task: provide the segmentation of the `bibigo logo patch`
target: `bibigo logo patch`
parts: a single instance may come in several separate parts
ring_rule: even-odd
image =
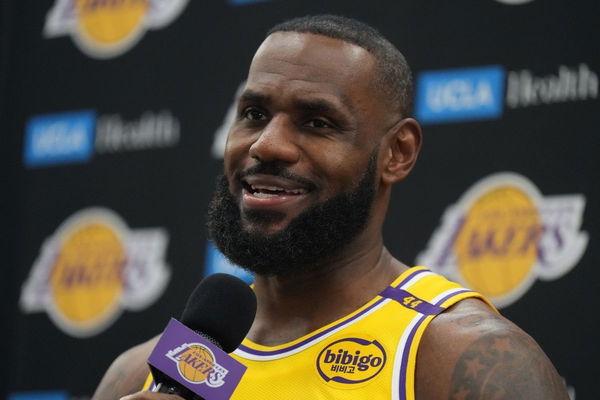
[[[224,378],[229,372],[227,369],[217,363],[214,353],[207,347],[200,343],[186,343],[181,346],[167,352],[166,356],[176,363],[179,374],[187,381],[194,384],[199,384],[204,383],[210,387],[216,388],[221,386],[225,383]]]
[[[326,346],[318,355],[316,363],[317,370],[320,376],[328,383],[335,387],[346,388],[350,385],[355,385],[365,383],[375,377],[384,368],[386,361],[386,352],[380,343],[375,340],[369,340],[358,338],[343,338],[332,342]]]
[[[164,259],[168,238],[167,233],[162,229],[142,229],[130,230],[117,214],[105,208],[88,208],[74,214],[63,223],[52,236],[46,239],[26,281],[23,285],[20,300],[21,309],[27,313],[46,311],[54,323],[67,334],[77,337],[88,337],[98,334],[112,324],[124,309],[136,311],[148,307],[162,294],[170,277],[170,273]]]
[[[497,173],[481,180],[471,187],[456,204],[448,207],[443,216],[441,226],[434,233],[425,251],[418,256],[416,262],[486,295],[498,307],[508,306],[526,293],[536,279],[551,280],[559,278],[575,266],[585,251],[588,241],[587,233],[580,231],[585,203],[584,195],[542,196],[538,189],[526,177],[513,173]]]
[[[110,58],[122,54],[134,46],[148,29],[160,29],[171,23],[182,11],[188,0],[121,0],[117,1],[79,0],[57,0],[47,15],[43,34],[47,39],[67,35],[71,35],[77,46],[86,54],[95,58]]]

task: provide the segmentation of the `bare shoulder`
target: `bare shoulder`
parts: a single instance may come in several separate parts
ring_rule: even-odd
[[[159,335],[153,338],[129,349],[117,357],[110,366],[104,375],[91,400],[113,400],[121,398],[121,397],[141,390],[144,383],[150,371],[146,362],[159,337]]]
[[[416,369],[415,387],[417,399],[442,399],[465,400],[490,399],[521,399],[568,400],[566,389],[562,379],[544,352],[532,338],[514,324],[496,313],[480,300],[466,298],[435,318],[426,329],[418,351]]]

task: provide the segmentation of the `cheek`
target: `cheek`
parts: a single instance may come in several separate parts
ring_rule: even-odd
[[[361,179],[367,168],[369,160],[365,155],[364,151],[353,149],[353,151],[348,151],[348,149],[329,149],[329,151],[324,151],[319,161],[315,160],[313,165],[319,165],[318,171],[315,171],[326,184],[326,187],[333,193],[337,193],[354,189]]]
[[[226,175],[228,176],[236,170],[244,161],[247,157],[248,151],[250,144],[246,143],[237,136],[230,134],[226,143],[223,156],[224,162],[224,170]]]

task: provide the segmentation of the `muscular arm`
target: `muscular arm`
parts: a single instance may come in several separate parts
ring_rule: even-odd
[[[141,390],[149,372],[146,362],[158,339],[158,336],[150,340],[134,347],[128,350],[115,359],[105,374],[94,394],[91,400],[115,400],[127,395]]]
[[[506,400],[521,399],[568,400],[565,385],[549,359],[533,339],[518,327],[494,312],[480,300],[470,299],[460,302],[433,320],[425,332],[417,356],[415,389],[417,400],[439,399],[460,400]]]

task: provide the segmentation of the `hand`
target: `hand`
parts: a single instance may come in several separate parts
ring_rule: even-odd
[[[125,396],[120,398],[120,400],[184,400],[183,398],[177,395],[157,392],[147,391],[141,391],[136,393]]]

